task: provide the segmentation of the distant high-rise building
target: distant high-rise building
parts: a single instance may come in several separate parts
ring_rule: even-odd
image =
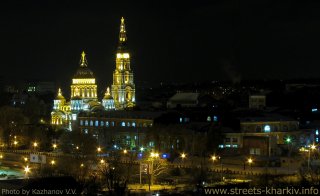
[[[111,93],[114,100],[116,110],[130,108],[134,107],[136,102],[135,97],[135,88],[133,72],[130,66],[130,54],[127,49],[127,39],[124,18],[122,18],[121,21],[119,39],[119,43],[116,56],[116,68],[113,74],[113,83],[111,87]]]
[[[266,107],[266,95],[250,95],[249,98],[249,108],[252,109],[262,109]]]

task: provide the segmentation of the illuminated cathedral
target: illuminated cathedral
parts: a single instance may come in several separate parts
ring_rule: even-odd
[[[116,55],[116,68],[113,74],[113,82],[111,89],[108,87],[103,98],[100,103],[97,97],[97,86],[95,77],[92,71],[88,67],[88,63],[85,52],[82,52],[80,61],[80,65],[72,79],[70,101],[67,102],[59,87],[57,95],[54,101],[53,110],[51,114],[51,123],[55,125],[61,125],[67,127],[71,130],[72,122],[77,120],[77,115],[82,111],[92,112],[102,110],[110,111],[115,110],[122,110],[134,107],[135,105],[135,86],[133,77],[133,73],[130,66],[130,54],[127,49],[127,39],[124,18],[122,18],[120,27],[119,42]]]

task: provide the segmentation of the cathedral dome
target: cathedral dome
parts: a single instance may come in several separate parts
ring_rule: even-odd
[[[113,98],[110,93],[110,88],[108,87],[103,99],[106,100],[108,100],[113,99]]]
[[[56,97],[56,100],[65,100],[65,98],[62,94],[60,87],[58,90],[58,93]]]
[[[81,55],[80,66],[77,71],[75,75],[74,76],[75,79],[93,78],[94,78],[94,74],[93,73],[88,67],[88,63],[86,57],[85,58],[86,54],[83,51]]]
[[[74,74],[74,78],[79,78],[77,79],[84,78],[94,78],[94,75],[92,71],[87,67],[79,67],[75,75]]]

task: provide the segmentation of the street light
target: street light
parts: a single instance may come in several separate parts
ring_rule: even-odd
[[[124,154],[127,154],[127,150],[125,148],[123,151]]]
[[[100,161],[101,164],[104,164],[105,162],[102,158]]]
[[[36,142],[33,143],[34,151],[38,145],[38,143]]]
[[[252,171],[252,169],[253,159],[251,158],[249,158],[248,161],[249,165],[250,165]]]
[[[313,144],[309,146],[308,155],[308,169],[310,169],[310,161],[311,151],[316,149],[316,146]]]
[[[184,153],[182,153],[181,156],[182,159],[185,159],[186,158],[186,154]]]
[[[55,165],[55,160],[52,160],[50,163],[52,166]]]
[[[211,158],[214,162],[217,158],[214,154]]]
[[[28,158],[26,157],[24,157],[24,161],[27,162],[28,160]]]
[[[98,153],[102,152],[101,151],[101,147],[98,147],[97,150]]]
[[[223,172],[222,174],[223,170],[223,167],[222,160],[220,156],[213,155],[212,157],[211,155],[211,158],[213,162],[213,163],[217,160],[219,159],[220,161],[220,166],[221,168],[220,167],[221,171],[221,181],[223,181],[223,175],[222,177]]]
[[[1,153],[0,155],[0,159],[3,159],[3,155]]]
[[[291,138],[289,136],[286,140],[287,143],[289,144],[291,142]]]
[[[28,165],[24,168],[25,175],[27,178],[28,173],[30,172],[30,169]]]
[[[149,178],[149,190],[150,192],[150,187],[152,181],[153,183],[153,166],[154,158],[158,158],[159,157],[159,153],[150,152],[152,153],[150,154],[151,160],[151,168],[152,169],[148,168]],[[151,173],[150,171],[151,169]]]
[[[54,144],[52,145],[54,150],[57,148],[57,144]]]

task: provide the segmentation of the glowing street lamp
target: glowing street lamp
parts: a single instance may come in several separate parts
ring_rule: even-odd
[[[24,168],[25,175],[27,178],[28,173],[30,172],[30,169],[28,165]]]
[[[84,166],[83,162],[82,164],[81,162],[80,167],[83,168]]]
[[[184,153],[182,153],[181,156],[182,159],[185,159],[186,158],[186,154]]]
[[[3,155],[1,153],[0,155],[0,159],[3,159]]]
[[[101,147],[98,147],[97,150],[98,153],[102,152],[101,151]]]
[[[151,173],[149,169],[148,168],[149,177],[150,175],[149,180],[149,192],[150,190],[150,186],[152,181],[153,183],[153,165],[154,159],[159,157],[159,153],[150,152],[152,153],[150,154],[151,160]]]
[[[291,143],[291,138],[289,137],[287,137],[286,142],[287,144]]]
[[[125,148],[123,151],[124,154],[127,154],[127,150]]]
[[[28,158],[26,157],[24,157],[24,161],[27,162],[28,160]]]
[[[142,153],[144,151],[144,147],[141,147],[140,150]]]
[[[248,163],[250,166],[252,170],[253,159],[251,158],[248,159]]]
[[[211,157],[212,161],[216,161],[217,159],[218,158],[214,155],[212,156]]]
[[[14,141],[14,142],[15,147],[18,143],[17,141]]]
[[[221,181],[223,181],[223,175],[222,177],[223,173],[222,170],[223,172],[223,167],[222,160],[220,156],[213,155],[212,157],[211,155],[211,161],[212,159],[213,163],[219,159],[220,161],[221,176]]]
[[[52,160],[50,163],[52,166],[55,165],[55,160]]]
[[[54,144],[52,145],[54,150],[57,148],[57,144]]]
[[[105,162],[102,158],[100,161],[101,164],[104,164]]]
[[[315,150],[316,148],[317,147],[313,144],[309,146],[308,155],[308,169],[310,169],[310,161],[311,151]]]

